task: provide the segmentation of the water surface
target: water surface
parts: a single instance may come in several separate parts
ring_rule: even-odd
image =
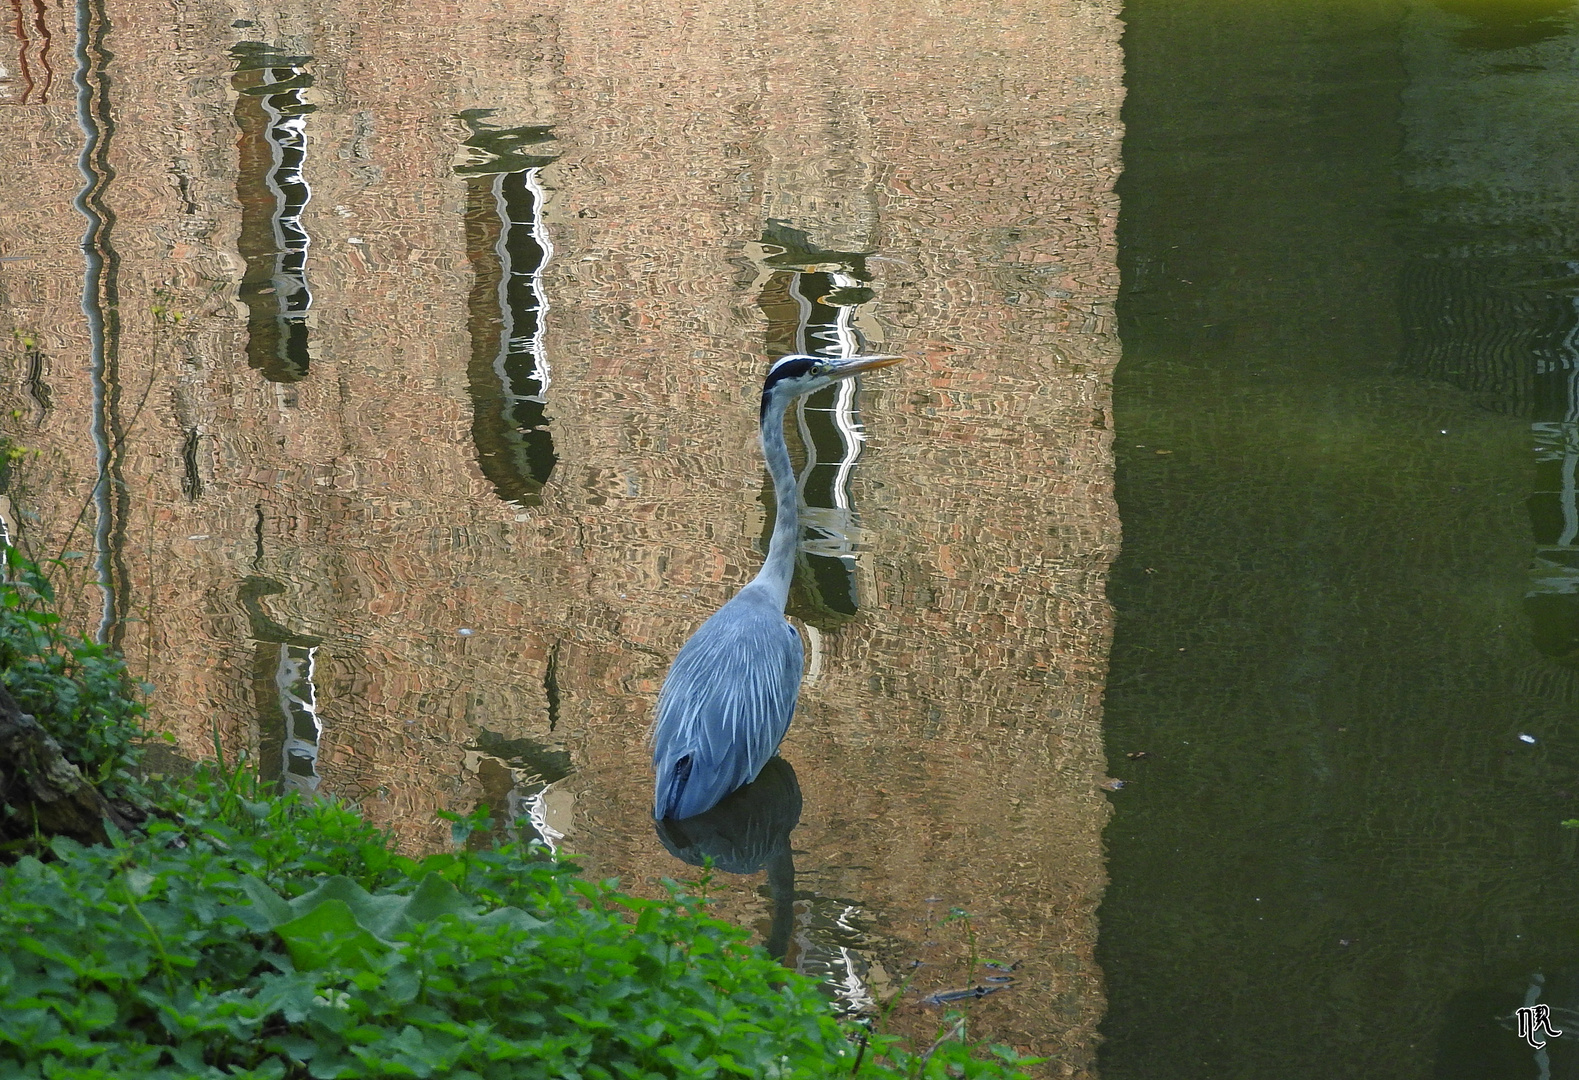
[[[67,555],[61,590],[75,624],[123,648],[183,755],[205,756],[212,734],[286,786],[357,800],[412,849],[449,842],[434,812],[489,804],[640,891],[689,870],[653,830],[645,736],[662,674],[684,637],[756,570],[766,521],[754,426],[761,375],[783,351],[892,350],[912,361],[805,407],[795,420],[808,527],[792,611],[808,640],[808,671],[779,808],[799,806],[789,851],[726,879],[721,907],[857,1006],[899,991],[898,1024],[929,1031],[940,1015],[922,996],[978,983],[967,945],[1017,968],[1013,986],[975,1008],[977,1033],[1059,1056],[1058,1073],[1087,1066],[1103,998],[1092,958],[1106,805],[1097,721],[1110,621],[1102,583],[1119,539],[1112,503],[1109,411],[1120,68],[1113,6],[850,5],[461,3],[409,13],[348,1],[304,5],[87,1],[6,26],[0,133],[0,304],[17,333],[6,353],[7,433],[41,453],[10,478],[6,527],[30,552]]]
[[[1110,585],[1118,616],[1105,709],[1110,768],[1129,783],[1115,798],[1099,954],[1111,998],[1100,1065],[1106,1077],[1532,1077],[1575,1066],[1568,1038],[1541,1057],[1514,1037],[1512,1010],[1537,999],[1571,1011],[1579,946],[1573,833],[1559,823],[1577,816],[1575,498],[1576,346],[1573,124],[1579,16],[1568,3],[1254,3],[1135,0],[1126,7],[1126,125],[1120,326],[1126,353],[1115,384],[1116,451],[1124,546]]]

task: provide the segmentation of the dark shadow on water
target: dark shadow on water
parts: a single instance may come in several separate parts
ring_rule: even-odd
[[[775,959],[784,960],[794,925],[795,873],[789,835],[799,823],[802,809],[801,791],[794,770],[783,758],[775,756],[765,765],[755,781],[735,791],[709,811],[687,819],[655,821],[657,835],[668,851],[683,862],[700,867],[711,861],[712,867],[730,874],[751,875],[767,869],[773,921],[764,946]]]
[[[1567,28],[1563,17],[1574,9],[1574,0],[1435,0],[1437,6],[1467,22],[1455,34],[1455,41],[1468,50],[1502,51],[1535,45],[1561,36]]]

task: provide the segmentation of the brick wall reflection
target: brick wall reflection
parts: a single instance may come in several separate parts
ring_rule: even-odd
[[[37,553],[69,552],[71,618],[94,633],[104,620],[93,536],[117,537],[106,584],[121,601],[105,630],[158,689],[153,710],[187,755],[204,757],[216,722],[228,748],[284,754],[283,662],[309,650],[318,789],[357,799],[412,847],[446,842],[433,814],[509,793],[510,745],[573,767],[553,785],[551,813],[592,867],[642,888],[683,871],[653,835],[644,733],[666,664],[690,630],[755,570],[762,524],[755,419],[765,328],[749,253],[770,218],[792,222],[825,250],[879,250],[869,268],[885,347],[914,359],[867,381],[861,413],[870,437],[853,482],[861,511],[860,616],[817,635],[799,717],[785,746],[805,796],[794,844],[807,948],[838,903],[859,912],[866,975],[878,988],[924,957],[914,986],[926,992],[965,980],[962,937],[936,925],[940,905],[970,909],[984,951],[1022,963],[1015,988],[979,1003],[977,1031],[1058,1056],[1055,1076],[1088,1069],[1101,1001],[1093,913],[1102,886],[1099,703],[1110,623],[1102,579],[1117,542],[1107,424],[1120,81],[1116,19],[1107,6],[998,11],[987,5],[510,5],[463,0],[403,17],[363,4],[108,4],[101,72],[116,124],[105,148],[116,269],[114,393],[92,379],[94,344],[82,318],[81,133],[58,71],[78,28],[51,8],[56,78],[49,101],[0,101],[10,176],[0,196],[0,300],[17,335],[7,345],[8,432],[41,454],[13,479],[6,525]],[[465,114],[484,108],[494,129],[553,126],[557,158],[534,167],[554,256],[541,275],[549,305],[540,334],[555,379],[539,418],[558,458],[535,500],[506,501],[478,463],[473,386],[476,258],[468,258]],[[267,189],[267,164],[238,155],[237,44],[302,61],[306,125],[300,229],[310,238],[312,305],[297,319],[313,350],[305,377],[278,382],[249,364],[247,216],[237,194]],[[96,504],[95,416],[117,429],[107,452],[125,483]],[[749,923],[769,911],[753,879],[727,891],[724,908]],[[934,1020],[910,995],[898,1022],[920,1029]]]

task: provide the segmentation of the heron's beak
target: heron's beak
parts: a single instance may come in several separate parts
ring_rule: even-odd
[[[838,359],[832,362],[829,374],[835,378],[843,378],[864,371],[891,366],[902,361],[904,356],[880,354],[858,356]]]

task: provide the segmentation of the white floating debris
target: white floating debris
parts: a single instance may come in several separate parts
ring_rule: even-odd
[[[1521,733],[1518,737],[1520,741],[1529,744],[1534,744],[1538,741],[1535,736],[1528,734]]]
[[[475,632],[470,628],[463,628],[458,629],[457,633],[461,636],[472,636]]]

